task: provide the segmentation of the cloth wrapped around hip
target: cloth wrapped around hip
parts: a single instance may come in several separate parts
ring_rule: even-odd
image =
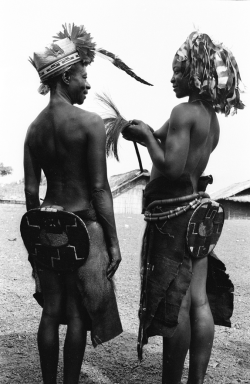
[[[148,221],[143,237],[141,253],[141,291],[139,315],[138,356],[141,360],[143,345],[147,344],[149,337],[157,335],[165,337],[172,337],[178,324],[178,317],[181,303],[190,285],[192,278],[192,258],[190,250],[187,244],[187,231],[194,211],[191,209],[183,210],[187,203],[182,202],[182,196],[193,195],[193,187],[189,175],[183,175],[179,180],[172,181],[162,177],[155,179],[148,183],[144,192],[144,206],[153,206],[155,201],[170,199],[181,198],[179,204],[163,206],[158,203],[151,212],[164,216],[164,211],[181,212],[175,216],[162,220]],[[204,253],[202,257],[208,255],[207,294],[215,325],[231,326],[230,318],[233,311],[233,295],[234,287],[226,272],[225,264],[217,258],[210,245],[207,241],[203,243]],[[221,214],[218,215],[220,223],[217,227],[221,230]]]
[[[80,218],[87,234],[87,240],[83,230],[82,238],[85,236],[87,251],[83,252],[84,256],[84,261],[80,260],[79,255],[76,250],[75,260],[72,269],[67,269],[66,257],[62,258],[60,255],[65,256],[63,250],[63,245],[59,248],[58,259],[62,259],[62,263],[54,257],[50,257],[41,254],[46,252],[46,247],[41,248],[39,257],[42,262],[41,264],[37,256],[29,251],[29,260],[33,269],[33,276],[35,280],[35,292],[34,297],[43,308],[43,293],[39,276],[42,271],[47,268],[53,270],[53,273],[58,274],[63,278],[65,274],[70,273],[74,274],[76,289],[80,294],[82,306],[82,311],[85,323],[91,331],[91,338],[94,347],[117,336],[122,332],[122,328],[117,306],[113,281],[108,279],[106,275],[108,265],[110,261],[108,254],[103,230],[100,224],[98,223],[94,209],[91,206],[89,209],[72,213],[68,216],[76,216]],[[44,243],[47,241],[53,242],[64,241],[68,237],[70,242],[73,239],[75,247],[70,246],[67,248],[76,248],[84,245],[81,238],[78,242],[79,233],[74,235],[74,225],[67,226],[61,237],[58,237],[50,231],[46,232],[46,228],[40,231],[39,237]],[[67,324],[67,319],[63,316],[61,319],[61,324]],[[22,220],[21,227],[21,234],[23,231],[25,220]],[[52,268],[47,263],[52,258]],[[62,213],[58,212],[58,216],[61,220]],[[72,256],[70,252],[66,256]],[[49,246],[47,252],[50,253]],[[38,248],[36,247],[36,254]]]

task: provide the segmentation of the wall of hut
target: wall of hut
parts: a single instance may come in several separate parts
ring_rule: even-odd
[[[142,210],[142,206],[143,188],[144,190],[147,182],[145,179],[143,179],[136,183],[132,183],[126,188],[118,194],[113,194],[114,213],[119,214],[141,214]]]
[[[225,219],[231,220],[232,219],[246,219],[250,220],[250,203],[240,202],[236,202],[228,200],[224,200],[222,199],[217,201],[222,204],[224,208],[225,212]]]

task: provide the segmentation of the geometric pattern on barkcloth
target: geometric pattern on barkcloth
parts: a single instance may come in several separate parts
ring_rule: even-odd
[[[51,211],[36,209],[32,209],[24,214],[22,218],[20,227],[22,239],[29,254],[33,259],[37,263],[48,269],[53,269],[57,271],[72,271],[82,266],[89,253],[89,237],[87,229],[83,221],[77,216],[71,212],[55,210]]]
[[[222,206],[218,203],[212,200],[208,199],[204,199],[201,204],[197,207],[190,218],[187,230],[187,246],[192,257],[197,258],[201,258],[205,257],[213,250],[217,243],[221,234],[224,222],[224,210]]]

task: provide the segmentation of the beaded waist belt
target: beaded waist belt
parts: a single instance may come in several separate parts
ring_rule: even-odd
[[[161,200],[156,200],[149,204],[146,208],[144,215],[144,221],[160,221],[173,218],[180,215],[184,213],[190,209],[195,209],[201,202],[202,198],[209,198],[208,194],[204,192],[199,192],[197,193],[180,197]],[[187,204],[165,212],[153,213],[150,212],[151,209],[168,205],[176,205],[182,203],[189,203]]]
[[[198,193],[177,198],[162,200],[155,200],[146,207],[144,221],[155,222],[158,229],[157,222],[170,219],[180,215],[191,209],[195,211],[191,214],[187,228],[186,241],[190,255],[194,258],[202,258],[207,256],[214,248],[218,241],[222,231],[224,220],[224,211],[222,206],[215,201],[211,200],[208,194],[204,192],[198,192]],[[177,205],[181,203],[187,203],[187,204],[168,211],[152,213],[148,210],[156,209],[160,209],[164,206],[171,205]]]

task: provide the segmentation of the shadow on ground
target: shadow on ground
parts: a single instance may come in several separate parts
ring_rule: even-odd
[[[161,371],[161,354],[152,352],[145,349],[143,362],[138,364],[136,352],[136,335],[125,332],[115,339],[109,342],[99,346],[95,349],[93,348],[89,337],[84,360],[82,367],[79,383],[90,384],[104,383],[106,384],[151,383],[160,383]],[[39,358],[36,341],[36,333],[13,333],[0,337],[0,341],[1,345],[0,350],[2,357],[0,372],[0,380],[1,384],[13,383],[11,384],[23,383],[34,384],[42,382]],[[62,352],[65,329],[60,332],[60,353],[58,373],[58,383],[62,382],[62,373],[63,369]]]

